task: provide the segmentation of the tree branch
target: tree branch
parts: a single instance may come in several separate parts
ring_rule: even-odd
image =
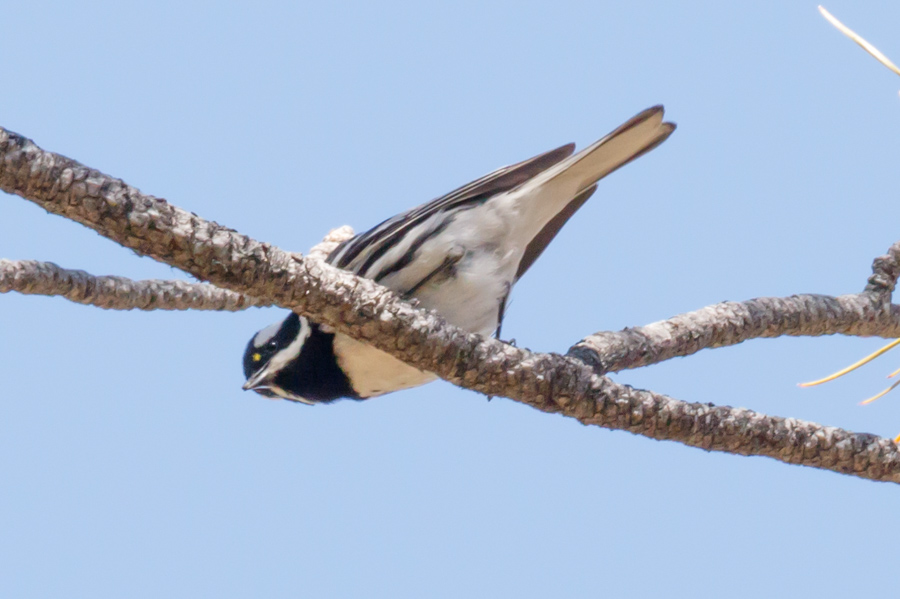
[[[691,355],[702,349],[734,345],[746,340],[763,337],[794,336],[812,336],[838,334],[895,338],[900,337],[900,306],[890,304],[891,296],[900,275],[900,241],[890,247],[886,255],[875,258],[868,284],[862,293],[835,297],[809,294],[780,298],[757,298],[742,302],[724,302],[638,328],[628,328],[620,332],[598,332],[580,341],[569,350],[569,354],[592,366],[598,375],[650,365],[676,357]]]
[[[619,332],[598,332],[580,341],[569,350],[570,355],[592,366],[598,375],[655,364],[672,358],[690,355],[706,348],[729,346],[751,339],[784,336],[813,336],[839,334],[861,336],[900,337],[900,306],[890,306],[886,312],[877,297],[864,293],[836,297],[821,295],[799,295],[783,298],[757,298],[742,302],[724,302],[641,327],[629,328]]]
[[[187,310],[238,311],[253,307],[264,307],[273,305],[273,301],[219,288],[209,284],[200,284],[177,280],[151,280],[137,281],[117,276],[95,276],[81,270],[65,269],[51,262],[27,261],[16,261],[0,259],[0,294],[14,291],[24,294],[54,296],[60,296],[76,303],[91,305],[104,309],[127,310]],[[352,228],[345,226],[331,231],[322,241],[310,250],[309,257],[322,261],[341,242],[354,236]]]
[[[186,212],[62,156],[46,152],[21,136],[0,129],[0,189],[20,195],[52,212],[80,222],[116,242],[232,291],[269,299],[281,307],[292,308],[456,384],[484,393],[508,397],[546,412],[564,414],[587,424],[625,430],[653,438],[675,440],[695,447],[746,455],[764,455],[789,463],[801,464],[878,480],[900,482],[900,457],[897,446],[887,439],[728,407],[688,403],[615,383],[594,373],[588,365],[570,356],[535,353],[465,332],[442,321],[437,315],[417,310],[371,280],[361,279],[312,259],[292,255]],[[820,334],[839,332],[823,321]]]
[[[104,309],[127,310],[196,310],[239,311],[255,306],[272,306],[272,301],[252,297],[206,284],[193,283],[177,280],[151,280],[137,281],[117,276],[94,276],[84,271],[64,269],[53,263],[34,261],[16,261],[0,259],[0,293],[15,291],[23,294],[60,296],[77,303],[91,305]]]
[[[870,294],[876,296],[882,301],[886,303],[890,301],[891,295],[895,288],[900,272],[900,241],[890,247],[886,255],[880,256],[875,259],[872,267],[873,273],[868,280],[864,293]]]

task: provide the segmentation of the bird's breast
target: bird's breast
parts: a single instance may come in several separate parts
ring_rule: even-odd
[[[437,379],[434,374],[422,371],[410,366],[382,351],[337,332],[333,344],[334,354],[339,366],[346,376],[355,392],[362,398],[372,397],[386,393],[419,386]]]

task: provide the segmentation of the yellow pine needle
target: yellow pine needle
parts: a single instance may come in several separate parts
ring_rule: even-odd
[[[800,387],[809,387],[832,381],[862,366],[880,356],[900,344],[900,338],[898,338],[876,351],[853,364],[824,378],[815,381],[799,384]],[[880,395],[863,403],[867,403],[882,396]]]
[[[860,46],[882,64],[896,74],[900,76],[900,69],[889,59],[870,43],[847,27],[827,11],[823,6],[819,5],[818,8],[823,17],[841,32]]]
[[[888,58],[870,43],[847,27],[820,5],[818,8],[823,17],[827,20],[842,33],[856,43],[888,69],[900,76],[900,69]],[[899,338],[879,350],[848,367],[821,380],[800,384],[801,388],[816,385],[833,380],[858,368],[900,344]],[[860,403],[868,404],[882,397],[900,385],[900,379],[885,390]],[[892,378],[900,374],[900,368],[889,375],[888,378]],[[894,442],[900,444],[900,435],[894,438]]]
[[[871,403],[887,394],[898,386],[900,386],[900,381],[897,381],[891,385],[891,386],[877,394],[861,402],[860,401],[860,405],[865,405]]]

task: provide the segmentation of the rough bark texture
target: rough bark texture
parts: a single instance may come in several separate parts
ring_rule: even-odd
[[[28,295],[60,296],[73,302],[108,309],[241,311],[251,307],[262,307],[274,305],[272,301],[226,290],[209,284],[200,284],[177,280],[155,280],[135,281],[121,276],[95,276],[81,270],[65,269],[51,262],[5,260],[0,257],[0,294],[14,291]],[[309,257],[323,260],[340,242],[353,237],[353,230],[345,225],[330,232],[325,239],[310,250]]]
[[[176,280],[151,280],[137,281],[117,276],[94,276],[84,271],[65,269],[53,263],[33,261],[15,261],[0,259],[0,294],[12,291],[33,295],[60,296],[77,303],[91,305],[105,309],[128,310],[132,309],[149,310],[196,310],[239,311],[254,306],[264,306],[273,305],[270,301],[226,290],[207,284],[199,284]]]
[[[884,303],[890,303],[891,295],[895,288],[900,271],[900,240],[890,247],[886,255],[880,256],[876,258],[873,264],[873,272],[868,281],[864,292],[875,296]]]
[[[793,419],[767,416],[743,409],[685,402],[612,382],[598,373],[649,364],[675,356],[762,336],[844,334],[892,336],[900,333],[897,310],[888,303],[900,266],[900,250],[895,246],[876,262],[867,292],[856,296],[829,297],[809,295],[720,304],[645,327],[614,333],[598,333],[582,341],[566,356],[536,353],[466,333],[443,322],[437,315],[417,310],[375,283],[332,268],[316,260],[293,255],[182,210],[65,157],[46,152],[21,136],[0,129],[0,189],[35,202],[50,212],[70,218],[123,245],[234,292],[262,299],[296,310],[456,384],[490,395],[502,395],[544,411],[573,417],[583,423],[624,430],[652,438],[674,440],[703,449],[772,457],[785,462],[817,467],[876,480],[900,482],[900,453],[893,441]]]
[[[834,297],[821,295],[797,295],[784,298],[757,298],[742,302],[724,302],[641,327],[629,328],[619,332],[599,332],[584,339],[570,349],[569,354],[593,366],[598,375],[650,365],[676,357],[690,355],[702,349],[733,345],[749,339],[764,337],[795,336],[815,336],[837,334],[865,336],[900,337],[900,308],[888,305],[884,307],[878,297],[865,292],[860,294]]]

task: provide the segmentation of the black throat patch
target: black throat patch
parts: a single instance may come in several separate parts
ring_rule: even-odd
[[[347,377],[338,365],[333,349],[334,334],[323,332],[317,324],[310,322],[311,331],[309,336],[305,341],[297,358],[285,366],[275,378],[274,383],[284,390],[318,403],[327,403],[341,398],[362,399],[353,390]]]

